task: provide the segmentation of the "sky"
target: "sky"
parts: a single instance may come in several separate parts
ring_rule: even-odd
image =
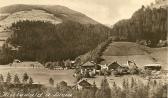
[[[154,0],[0,0],[0,7],[7,6],[5,5],[18,4],[34,4],[51,5],[60,5],[65,6],[71,9],[75,10],[84,14],[99,22],[103,24],[107,24],[111,25],[122,19],[127,19],[131,17],[133,13],[143,5],[148,6],[146,5],[150,5],[151,2],[154,2]]]

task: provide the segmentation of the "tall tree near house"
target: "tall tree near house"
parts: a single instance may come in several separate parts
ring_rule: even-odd
[[[95,93],[93,89],[90,89],[88,93],[88,98],[95,98]]]
[[[95,96],[95,94],[98,88],[97,87],[95,81],[93,83],[93,87],[92,88]]]
[[[81,98],[90,98],[89,93],[90,93],[89,90],[85,89],[83,89],[82,92]]]
[[[13,83],[14,82],[16,84],[17,84],[21,83],[19,78],[17,74],[15,74],[14,79]]]
[[[124,78],[123,81],[122,85],[124,89],[128,88],[126,86],[126,82]]]
[[[100,89],[98,89],[95,94],[95,97],[98,98],[103,98],[101,92],[100,94]]]
[[[2,74],[0,74],[0,96],[2,96],[4,92],[4,89],[2,84],[1,86],[1,82],[4,82],[4,79]]]
[[[22,81],[23,83],[27,83],[27,81],[29,78],[28,74],[26,73],[24,73]]]
[[[0,74],[0,82],[4,82],[4,79],[2,74]]]
[[[8,73],[7,76],[6,81],[7,83],[11,83],[12,78],[10,73]]]
[[[98,88],[97,87],[95,82],[94,80],[92,87],[89,91],[88,96],[90,98],[96,98],[96,95],[95,95]]]
[[[108,82],[106,78],[104,78],[101,83],[101,86],[100,93],[102,97],[103,98],[111,98],[111,90]]]
[[[3,85],[0,85],[0,96],[3,96],[4,92],[4,90]]]
[[[133,88],[135,84],[135,81],[133,77],[131,79],[131,88]]]

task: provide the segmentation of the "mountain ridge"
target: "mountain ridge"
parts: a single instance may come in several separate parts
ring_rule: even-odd
[[[7,14],[6,13],[10,14],[22,11],[29,11],[34,9],[37,10],[42,10],[46,12],[47,13],[53,14],[54,16],[59,18],[65,21],[68,20],[74,21],[77,22],[84,24],[99,24],[98,22],[92,19],[84,14],[81,13],[68,8],[68,7],[63,6],[59,5],[36,5],[20,4],[14,4],[16,5],[11,5],[3,7],[0,8],[0,13],[5,14],[3,13]]]

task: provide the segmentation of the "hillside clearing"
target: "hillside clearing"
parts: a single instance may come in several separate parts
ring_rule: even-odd
[[[163,65],[164,70],[167,65],[166,58],[167,60],[167,47],[163,48],[151,48],[136,44],[137,43],[127,42],[114,42],[112,43],[111,43],[103,53],[102,57],[104,60],[104,61],[100,63],[104,64],[108,64],[113,62],[116,61],[120,64],[126,64],[126,63],[128,60],[135,61],[135,63],[136,63],[138,67],[143,67],[143,65],[155,63],[159,63]]]

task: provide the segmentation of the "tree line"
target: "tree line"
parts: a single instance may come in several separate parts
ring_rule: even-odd
[[[101,58],[101,57],[103,53],[109,45],[111,42],[112,44],[112,38],[109,38],[107,39],[101,43],[94,49],[84,54],[77,57],[76,59],[80,59],[80,62],[83,63],[87,62],[88,61],[93,61],[98,64],[102,61],[104,60]]]
[[[6,80],[5,80],[3,75],[1,73],[0,76],[0,83],[6,82],[7,83],[22,84],[20,83],[27,84],[28,83],[29,84],[33,84],[34,83],[33,79],[29,76],[28,75],[27,73],[24,73],[22,78],[22,82],[21,80],[17,74],[13,75],[15,76],[13,78],[9,72],[8,73],[6,77]]]
[[[61,95],[59,96],[52,96],[57,93],[60,94],[70,94],[72,95],[70,98],[166,98],[167,96],[167,85],[162,83],[161,81],[152,80],[148,80],[147,83],[142,82],[142,81],[132,77],[131,79],[124,79],[121,81],[121,85],[119,87],[118,83],[113,82],[111,86],[110,85],[105,77],[102,81],[100,87],[97,87],[96,82],[93,82],[93,83],[90,88],[87,88],[79,89],[69,86],[68,85],[65,81],[55,84],[54,79],[50,78],[49,80],[50,86],[44,86],[32,87],[36,85],[30,84],[29,86],[23,85],[27,87],[17,86],[4,86],[4,84],[0,83],[0,95],[3,96],[4,91],[6,93],[12,94],[14,93],[27,94],[31,93],[34,94],[42,94],[39,98],[69,98]],[[37,98],[36,96],[32,97],[33,96],[29,96],[27,97],[19,97],[20,98]],[[9,98],[19,98],[17,97],[19,96],[12,96],[12,97]],[[2,97],[4,98],[8,98],[10,97]],[[51,95],[47,97],[46,95]]]

